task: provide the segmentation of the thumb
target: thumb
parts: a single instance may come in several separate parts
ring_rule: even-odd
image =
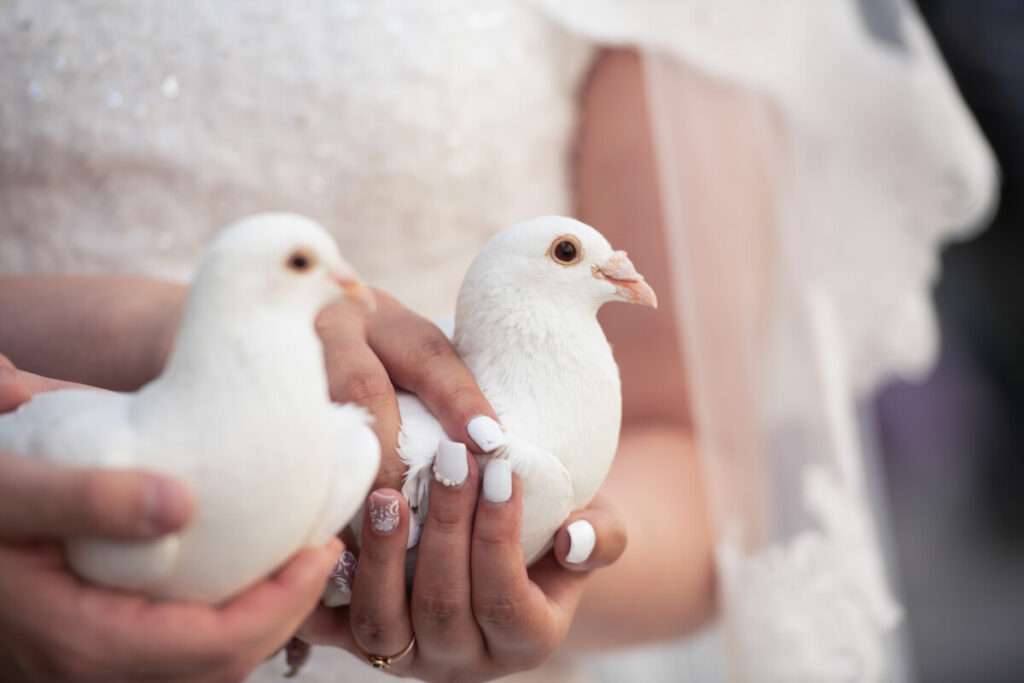
[[[86,536],[126,539],[151,538],[175,531],[185,526],[192,512],[192,497],[183,485],[167,477],[140,471],[71,468],[0,452],[0,538],[16,540]]]

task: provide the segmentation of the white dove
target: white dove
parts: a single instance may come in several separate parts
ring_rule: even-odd
[[[308,219],[289,214],[259,214],[228,227],[209,244],[193,282],[170,360],[162,375],[133,394],[80,389],[38,394],[12,414],[0,416],[0,450],[72,465],[149,469],[173,476],[189,485],[196,505],[192,521],[184,531],[150,542],[73,541],[67,546],[70,563],[79,574],[98,583],[142,592],[155,598],[218,603],[268,574],[303,546],[323,544],[349,521],[367,494],[379,466],[379,446],[363,409],[330,403],[322,349],[313,321],[324,306],[346,294],[372,304],[372,299],[325,230]]]
[[[460,288],[455,316],[454,345],[498,415],[506,432],[475,439],[491,452],[477,459],[507,458],[513,471],[521,477],[523,492],[522,548],[530,564],[548,550],[555,532],[572,511],[588,505],[606,477],[617,448],[621,417],[620,377],[610,347],[596,316],[603,303],[620,301],[657,307],[656,295],[623,251],[616,251],[596,229],[574,219],[550,215],[515,225],[494,236],[472,263]],[[448,440],[439,422],[413,394],[399,392],[398,401],[402,423],[398,453],[408,467],[403,492],[415,512],[409,545],[413,545],[426,514],[432,467],[438,448],[462,448]],[[346,603],[351,596],[338,590],[325,601],[330,607]],[[354,521],[352,530],[358,535],[361,527]]]

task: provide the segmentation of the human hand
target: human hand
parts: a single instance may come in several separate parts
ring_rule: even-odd
[[[527,570],[519,541],[522,499],[518,478],[510,475],[507,466],[489,464],[483,495],[477,496],[481,477],[474,457],[468,457],[465,469],[439,463],[439,468],[465,473],[462,482],[452,487],[433,481],[429,509],[419,546],[411,598],[407,598],[405,571],[405,544],[410,510],[397,491],[385,489],[371,493],[363,530],[363,543],[352,581],[352,604],[346,609],[318,608],[299,633],[305,642],[338,645],[367,660],[367,653],[384,656],[401,654],[416,634],[415,647],[406,655],[395,658],[388,671],[428,681],[484,681],[541,665],[565,638],[590,571],[612,564],[624,550],[627,536],[617,514],[603,498],[571,516],[556,534],[553,551]],[[512,491],[507,500],[501,501],[500,491]],[[574,524],[575,539],[567,530]]]
[[[397,453],[400,418],[395,393],[396,387],[414,393],[437,418],[453,441],[468,444],[478,452],[485,450],[473,440],[466,426],[473,417],[483,416],[496,420],[496,414],[481,392],[474,378],[442,331],[430,321],[412,312],[385,293],[376,290],[377,309],[371,312],[351,301],[342,301],[325,309],[317,318],[317,329],[324,346],[331,398],[339,403],[354,402],[368,409],[375,416],[374,428],[381,446],[382,462],[374,488],[400,488],[405,468]]]
[[[273,576],[220,607],[152,602],[145,598],[86,584],[69,572],[60,543],[72,537],[93,536],[126,539],[147,539],[180,529],[187,523],[191,506],[188,492],[172,480],[147,472],[91,470],[57,467],[24,457],[0,453],[0,670],[20,681],[123,681],[150,680],[213,682],[240,681],[264,658],[279,649],[315,604],[342,548],[336,539],[323,548],[302,551]],[[18,372],[0,355],[0,411],[10,410],[36,392],[67,384]]]

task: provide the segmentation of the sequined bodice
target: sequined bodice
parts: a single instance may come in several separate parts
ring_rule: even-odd
[[[217,227],[248,213],[271,209],[297,211],[323,222],[335,234],[344,253],[368,279],[428,314],[450,312],[464,268],[487,236],[505,224],[538,214],[569,211],[567,156],[575,125],[575,93],[592,51],[587,42],[565,32],[530,7],[511,1],[444,0],[430,3],[350,1],[213,3],[195,2],[84,3],[80,2],[11,3],[0,10],[0,271],[131,272],[187,279],[199,249]]]

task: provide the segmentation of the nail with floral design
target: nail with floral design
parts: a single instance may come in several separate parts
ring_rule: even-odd
[[[391,534],[400,524],[400,503],[399,494],[392,492],[375,491],[369,498],[369,511],[371,528],[377,533],[383,535]]]
[[[351,591],[358,562],[356,557],[352,552],[345,550],[340,557],[336,566],[329,579],[323,597],[323,604],[328,607],[335,607],[349,603],[351,599]]]

